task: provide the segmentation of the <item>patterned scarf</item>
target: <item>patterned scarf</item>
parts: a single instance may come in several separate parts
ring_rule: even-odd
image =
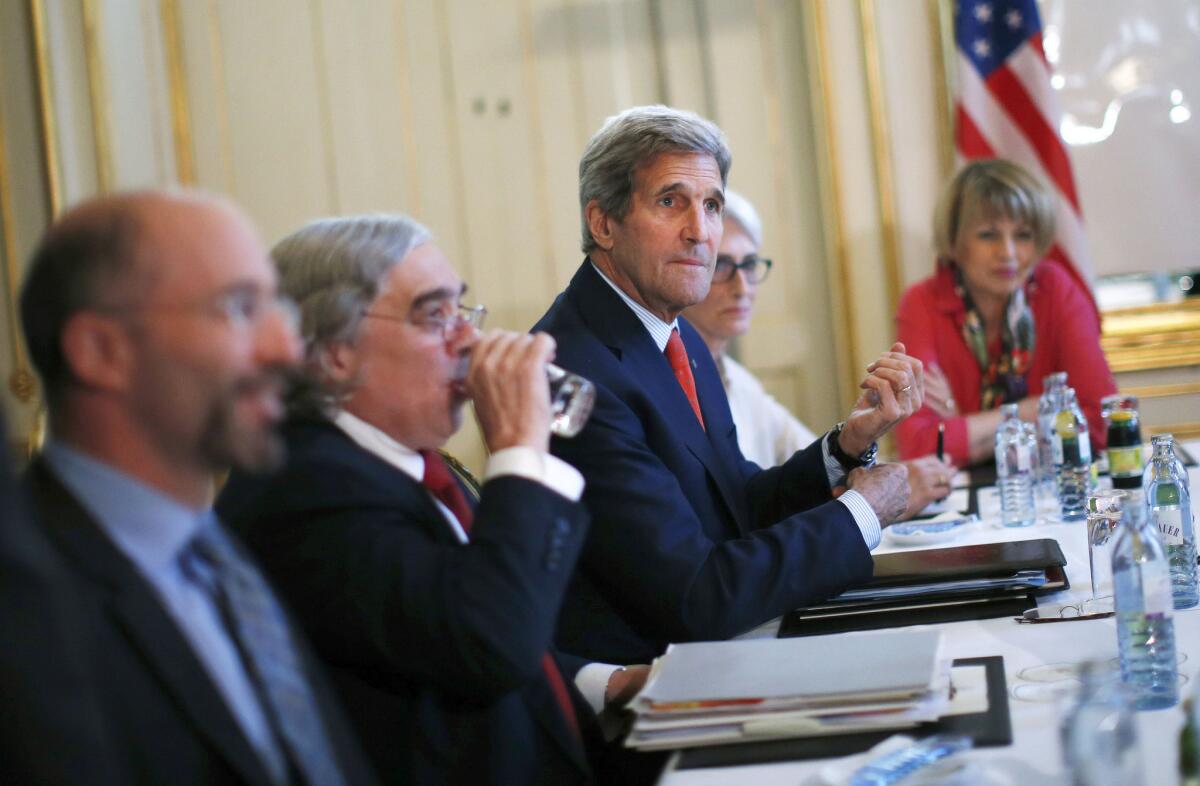
[[[1005,403],[1018,402],[1028,394],[1028,383],[1026,378],[1035,344],[1036,331],[1032,314],[1023,288],[1017,290],[1011,297],[1005,311],[1005,318],[1001,331],[1001,345],[999,355],[994,357],[989,354],[983,319],[963,283],[960,270],[954,267],[956,292],[962,300],[966,309],[966,315],[962,328],[963,338],[975,357],[981,370],[981,411],[994,409]]]

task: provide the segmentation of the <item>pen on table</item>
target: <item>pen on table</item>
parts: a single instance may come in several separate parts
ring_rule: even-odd
[[[936,450],[938,461],[944,461],[944,440],[945,426],[944,422],[939,422],[938,425],[937,452]]]

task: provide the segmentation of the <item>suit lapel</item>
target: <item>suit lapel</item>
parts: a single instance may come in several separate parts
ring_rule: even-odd
[[[176,703],[181,713],[190,719],[200,736],[206,738],[248,783],[268,783],[270,779],[253,748],[242,734],[239,725],[177,625],[157,599],[157,594],[127,558],[115,547],[90,516],[42,462],[37,461],[30,468],[33,491],[47,529],[79,571],[109,591],[108,602],[119,626],[150,665],[153,674]]]
[[[413,521],[421,522],[437,539],[458,543],[458,539],[430,494],[422,484],[395,466],[360,445],[333,422],[326,420],[304,421],[298,439],[305,443],[304,449],[310,449],[309,442],[317,438],[320,450],[333,450],[344,454],[362,467],[362,471],[375,479],[371,487],[381,490],[377,499],[372,491],[371,503],[406,508]],[[478,503],[472,492],[455,476],[471,505]],[[352,504],[363,500],[349,500]]]
[[[631,310],[592,267],[586,259],[569,286],[576,291],[582,317],[594,334],[613,351],[654,402],[675,436],[704,467],[719,489],[725,504],[740,531],[745,534],[749,528],[741,512],[743,507],[733,503],[739,498],[730,487],[732,468],[726,465],[713,447],[712,440],[724,440],[726,435],[718,432],[732,419],[719,408],[729,409],[717,373],[702,341],[686,321],[680,318],[680,330],[693,370],[700,407],[709,431],[700,425],[666,357],[657,348],[645,327]]]

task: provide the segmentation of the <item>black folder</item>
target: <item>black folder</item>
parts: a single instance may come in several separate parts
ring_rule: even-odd
[[[997,747],[1012,744],[1012,730],[1003,660],[1002,656],[987,657],[955,659],[954,666],[983,665],[986,670],[988,708],[986,712],[944,717],[935,722],[922,724],[910,730],[873,732],[722,745],[684,750],[676,766],[678,770],[734,766],[844,756],[863,752],[897,732],[918,738],[938,734],[966,734],[971,736],[975,747]]]
[[[1053,538],[890,553],[875,557],[873,578],[859,588],[889,588],[933,584],[915,597],[832,601],[790,612],[781,621],[778,637],[808,636],[841,632],[1014,616],[1036,606],[1035,596],[1070,588],[1065,571],[1066,560],[1057,542]],[[962,590],[949,588],[946,583],[972,579],[993,579],[1011,576],[1022,571],[1038,571],[1046,580],[1039,588],[1026,586]]]

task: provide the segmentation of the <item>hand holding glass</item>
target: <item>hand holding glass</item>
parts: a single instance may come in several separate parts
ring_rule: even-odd
[[[555,435],[566,438],[574,437],[582,430],[592,411],[595,399],[595,387],[589,380],[563,369],[552,363],[547,363],[546,370],[550,389],[551,421],[550,431]],[[443,320],[442,327],[447,340],[463,327],[468,326],[475,330],[481,329],[487,310],[483,305],[473,307],[459,306],[456,314]],[[464,378],[469,356],[464,356],[461,371]]]

